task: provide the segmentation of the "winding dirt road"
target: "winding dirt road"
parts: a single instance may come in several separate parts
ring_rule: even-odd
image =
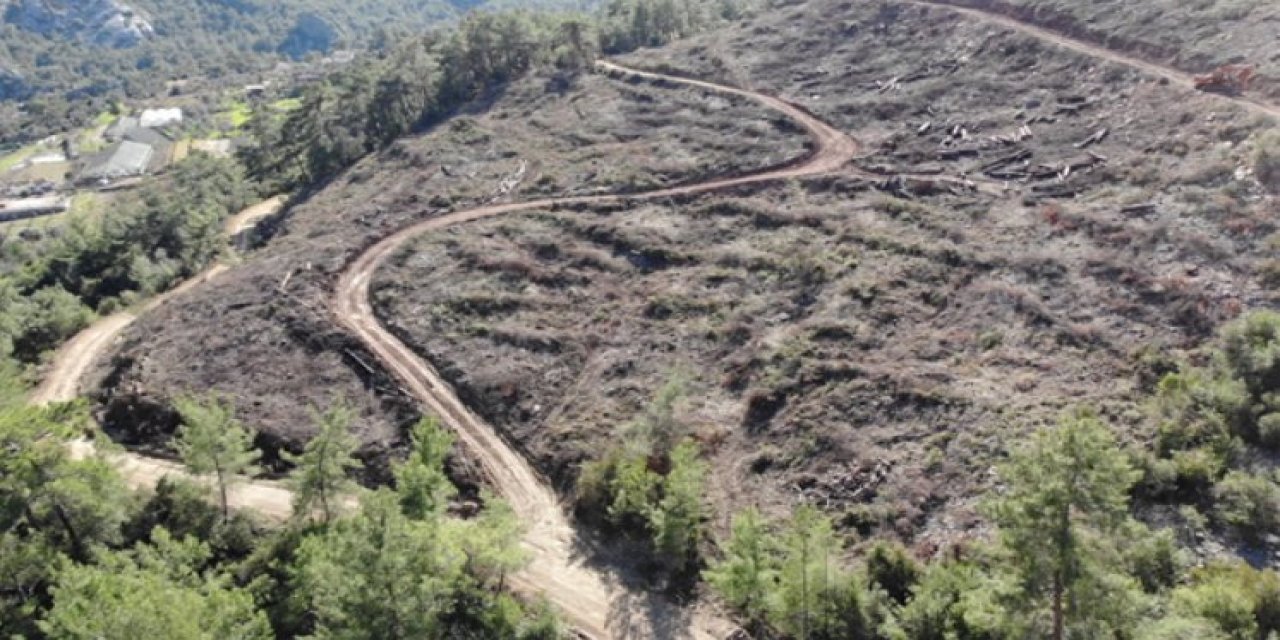
[[[1010,16],[993,9],[978,8],[947,0],[901,0],[906,4],[919,6],[943,8],[969,18],[998,25],[1088,56],[1128,66],[1155,77],[1168,80],[1171,84],[1195,91],[1194,74],[1163,65],[1066,35]],[[1280,106],[1253,96],[1225,96],[1217,94],[1204,94],[1230,101],[1256,113],[1280,119]]]
[[[123,311],[101,319],[75,336],[60,348],[45,378],[29,397],[29,403],[36,405],[73,401],[79,396],[79,386],[87,371],[119,335],[141,315],[162,306],[173,298],[213,279],[228,270],[227,264],[218,263],[176,287],[151,299],[134,312]],[[250,509],[274,520],[283,521],[291,516],[292,494],[279,483],[267,481],[236,484],[229,492],[228,503],[234,509]],[[111,460],[129,486],[135,489],[152,489],[164,476],[186,476],[183,467],[175,462],[128,453],[112,453]],[[285,201],[282,196],[253,205],[228,220],[225,228],[232,237],[279,210]],[[73,458],[82,459],[94,455],[97,451],[90,440],[77,440],[70,444]]]
[[[572,205],[605,204],[704,193],[735,186],[835,172],[846,167],[859,149],[851,138],[795,106],[774,97],[700,81],[636,71],[601,61],[598,66],[606,72],[696,87],[710,91],[749,98],[787,116],[803,126],[815,142],[811,154],[792,164],[758,173],[638,194],[573,197],[488,206],[442,216],[407,227],[375,244],[349,266],[338,283],[332,307],[337,320],[359,337],[419,402],[458,433],[461,442],[482,467],[497,493],[510,503],[527,527],[523,543],[531,553],[532,563],[514,579],[517,590],[546,596],[579,632],[597,638],[692,637],[702,639],[724,638],[736,629],[732,624],[702,612],[685,612],[659,598],[632,593],[577,557],[578,537],[551,485],[499,434],[464,405],[438,372],[380,324],[370,301],[370,284],[376,270],[409,240],[424,233],[495,216]]]

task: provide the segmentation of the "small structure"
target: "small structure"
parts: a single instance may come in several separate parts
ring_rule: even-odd
[[[143,128],[157,128],[175,124],[179,124],[183,122],[183,111],[179,108],[170,108],[166,109],[149,109],[142,112],[139,118],[139,126]]]
[[[46,196],[48,197],[29,198],[17,200],[0,200],[0,222],[6,222],[62,213],[69,209],[68,201],[64,198],[56,196]]]
[[[150,145],[131,141],[123,141],[90,159],[80,177],[80,182],[96,182],[103,184],[119,179],[143,175],[148,171],[154,151]]]

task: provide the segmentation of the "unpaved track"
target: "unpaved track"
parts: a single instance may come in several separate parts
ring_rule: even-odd
[[[173,298],[217,277],[229,268],[224,264],[216,264],[176,287],[153,298],[134,312],[120,312],[101,319],[78,334],[60,348],[45,378],[29,397],[29,403],[36,405],[73,401],[79,396],[79,386],[87,371],[118,336],[142,314],[154,310]],[[291,493],[280,484],[268,481],[236,484],[229,492],[229,505],[235,509],[250,509],[271,519],[283,521],[291,515]],[[128,453],[111,453],[111,460],[129,486],[136,489],[151,489],[165,476],[187,476],[181,465],[170,461]],[[232,236],[280,209],[284,202],[283,198],[277,197],[252,206],[229,219],[226,228]],[[95,446],[88,439],[71,442],[72,457],[82,459],[95,454]]]
[[[631,70],[603,61],[598,66],[606,72],[695,87],[748,98],[790,117],[804,127],[814,140],[813,153],[790,165],[749,175],[637,194],[558,198],[488,206],[442,216],[407,227],[375,244],[350,264],[338,283],[332,306],[336,318],[362,340],[417,400],[456,432],[469,453],[477,459],[499,495],[508,500],[527,527],[524,544],[532,556],[531,565],[517,576],[514,583],[520,591],[545,596],[562,611],[567,621],[580,632],[596,638],[643,638],[666,637],[724,638],[735,629],[731,624],[706,613],[685,611],[654,596],[638,595],[618,585],[605,573],[584,564],[575,550],[578,538],[557,496],[547,481],[489,425],[467,408],[436,370],[380,324],[370,301],[370,283],[376,270],[409,240],[421,234],[486,218],[560,206],[606,204],[705,193],[734,186],[824,174],[845,169],[859,149],[854,140],[794,105],[773,97],[711,83]]]
[[[255,226],[265,218],[278,213],[288,199],[286,195],[279,195],[247,208],[228,219],[224,226],[226,234],[229,238],[233,238],[243,232]]]
[[[961,5],[945,0],[901,0],[906,4],[929,7],[940,7],[970,18],[1002,26],[1089,56],[1110,61],[1131,67],[1153,76],[1166,79],[1172,84],[1206,95],[1235,103],[1255,113],[1280,119],[1280,106],[1252,96],[1233,96],[1196,91],[1194,84],[1194,74],[1183,71],[1062,34],[1045,27],[1026,22],[991,9],[984,9]]]

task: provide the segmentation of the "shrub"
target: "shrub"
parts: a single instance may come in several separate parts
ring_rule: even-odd
[[[1259,542],[1268,534],[1274,532],[1280,522],[1280,488],[1270,479],[1239,471],[1232,471],[1214,488],[1215,508],[1215,517],[1221,524],[1231,527],[1246,539]]]
[[[1147,593],[1156,593],[1174,586],[1182,574],[1186,561],[1176,542],[1174,534],[1170,529],[1147,535],[1138,534],[1138,542],[1128,549],[1128,560],[1130,564],[1130,572],[1142,585]]]
[[[1274,637],[1275,633],[1280,632],[1280,575],[1273,570],[1258,571],[1241,562],[1212,565],[1196,572],[1193,583],[1175,590],[1171,599],[1174,611],[1179,615],[1211,621],[1231,639],[1248,640]]]
[[[1257,637],[1257,627],[1252,599],[1247,591],[1228,574],[1214,576],[1195,585],[1177,589],[1173,595],[1173,606],[1176,611],[1189,617],[1209,620],[1230,638],[1244,640]]]
[[[881,541],[876,543],[869,551],[866,558],[866,569],[869,580],[883,589],[895,601],[900,605],[905,604],[909,598],[920,577],[921,569],[919,565],[900,544]]]
[[[1178,451],[1173,454],[1172,459],[1176,487],[1180,495],[1190,497],[1202,495],[1209,490],[1222,472],[1225,463],[1216,455],[1204,447],[1182,451]]]
[[[1254,160],[1254,172],[1257,179],[1265,188],[1274,193],[1280,193],[1280,133],[1272,132],[1259,137]]]

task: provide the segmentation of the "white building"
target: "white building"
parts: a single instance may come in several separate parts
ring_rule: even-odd
[[[142,112],[139,118],[139,126],[143,128],[157,128],[172,124],[180,124],[183,120],[183,111],[179,108],[171,108],[167,109],[149,109]]]

